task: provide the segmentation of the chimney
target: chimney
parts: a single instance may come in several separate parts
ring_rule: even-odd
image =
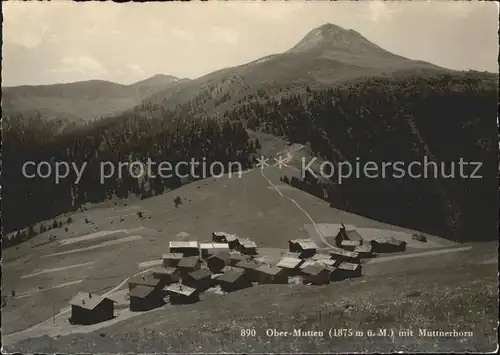
[[[92,295],[89,291],[88,297],[89,295],[89,299],[92,298]]]
[[[82,300],[82,304],[85,304],[85,300],[83,298]]]

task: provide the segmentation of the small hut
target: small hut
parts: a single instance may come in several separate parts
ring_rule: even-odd
[[[152,270],[153,276],[155,279],[159,279],[160,281],[160,287],[165,287],[163,286],[167,285],[178,282],[179,280],[180,275],[180,271],[176,268],[169,267],[165,268],[160,267]]]
[[[281,268],[275,266],[269,265],[262,265],[256,270],[259,277],[258,284],[288,284],[288,276],[285,270]]]
[[[90,293],[79,292],[75,297],[71,299],[69,303],[71,306],[71,316],[69,320],[71,324],[79,324],[84,325],[95,324],[114,318],[114,301],[109,298]]]
[[[310,283],[316,285],[328,284],[330,280],[330,274],[328,270],[324,266],[318,265],[309,265],[301,270],[302,274],[303,282],[306,283]]]
[[[182,284],[190,287],[195,289],[199,291],[203,291],[207,289],[212,286],[212,279],[211,274],[208,270],[204,269],[200,269],[189,273],[182,277]]]
[[[283,257],[276,265],[278,267],[284,269],[287,275],[290,276],[295,276],[300,273],[300,266],[303,262],[303,260],[298,258],[287,257]]]
[[[230,270],[219,276],[216,279],[217,284],[220,285],[221,290],[225,292],[231,292],[242,289],[252,286],[251,282],[246,276],[243,270],[238,271],[236,269]]]
[[[373,251],[372,253],[372,248],[371,244],[362,244],[364,245],[357,246],[354,250],[354,252],[358,253],[361,259],[362,258],[369,258],[374,256]]]
[[[355,263],[360,263],[360,257],[358,253],[345,250],[338,248],[334,248],[329,251],[330,254],[333,260],[334,259],[340,261],[345,261]]]
[[[207,266],[210,271],[214,273],[219,273],[227,264],[230,258],[230,254],[228,252],[222,251],[223,252],[218,252],[218,253],[207,258]]]
[[[161,306],[165,303],[162,294],[161,289],[153,287],[142,285],[138,285],[129,291],[130,311],[145,311],[153,309]]]
[[[299,253],[300,258],[309,258],[313,256],[316,252],[317,250],[317,245],[310,239],[296,239],[294,240],[290,240],[289,243],[289,250],[290,252]]]
[[[253,241],[247,238],[238,238],[237,243],[237,249],[241,254],[248,255],[256,255],[257,253],[257,244]]]
[[[174,254],[179,253],[183,255],[185,257],[194,256],[198,256],[199,254],[199,249],[198,242],[196,241],[172,241],[170,242],[169,243],[169,252]]]
[[[133,289],[135,287],[139,285],[147,286],[155,288],[157,288],[161,286],[161,281],[159,278],[155,278],[153,272],[148,273],[140,275],[137,275],[129,279],[128,286],[129,284],[129,291]]]
[[[163,262],[163,266],[166,268],[169,267],[177,267],[179,262],[183,257],[183,254],[179,253],[167,253],[162,255]]]
[[[198,256],[191,256],[189,257],[185,257],[179,262],[178,269],[179,267],[181,277],[193,271],[197,270],[201,268],[201,262]]]
[[[333,274],[333,278],[339,280],[354,278],[359,277],[362,275],[362,268],[360,264],[353,263],[347,262],[342,262],[337,268]]]
[[[199,292],[195,289],[188,286],[177,283],[176,284],[172,284],[163,289],[169,297],[171,304],[187,304],[194,303],[199,301]]]
[[[405,251],[407,243],[396,239],[392,237],[380,237],[371,241],[372,251],[376,253],[382,253],[401,252]]]

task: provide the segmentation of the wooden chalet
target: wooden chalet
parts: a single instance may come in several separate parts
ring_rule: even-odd
[[[345,250],[352,251],[354,251],[356,247],[360,246],[361,245],[361,241],[357,240],[343,240],[341,243],[340,247]]]
[[[76,324],[87,325],[99,323],[114,318],[114,301],[109,298],[90,293],[80,292],[70,300],[69,304],[71,305],[71,316],[69,320],[70,324]]]
[[[129,284],[129,291],[133,289],[135,287],[139,285],[147,286],[155,288],[161,288],[161,281],[159,278],[155,278],[154,274],[151,272],[141,275],[137,275],[129,279],[128,286]]]
[[[213,232],[212,235],[212,239],[214,243],[227,243],[228,245],[231,250],[235,250],[237,247],[237,241],[238,237],[236,235],[224,232]]]
[[[206,259],[211,256],[216,254],[219,252],[224,251],[229,252],[229,245],[226,243],[200,243],[200,256],[202,259]]]
[[[334,248],[329,251],[331,258],[340,261],[340,262],[345,261],[355,263],[360,263],[360,257],[358,253],[349,251],[339,248]]]
[[[299,253],[300,258],[309,258],[316,254],[317,249],[317,245],[310,239],[297,239],[293,240],[289,240],[289,250],[290,252]]]
[[[237,249],[241,254],[248,255],[257,255],[257,244],[253,241],[248,238],[238,238],[237,243]]]
[[[180,273],[179,269],[170,267],[165,268],[161,267],[152,270],[153,277],[160,280],[160,283],[161,287],[174,283],[178,282],[179,281]]]
[[[373,249],[371,245],[372,244],[362,244],[364,245],[357,246],[354,250],[354,252],[358,253],[361,259],[362,258],[370,258],[374,256],[372,249]]]
[[[231,292],[242,289],[252,286],[252,284],[245,274],[244,270],[240,269],[238,270],[235,269],[229,270],[216,278],[217,285],[220,285],[221,290],[225,292]]]
[[[330,273],[327,268],[321,265],[317,264],[315,265],[311,265],[307,266],[301,270],[303,282],[306,284],[310,283],[316,285],[328,284],[330,280]]]
[[[285,271],[288,276],[294,276],[299,274],[300,272],[300,266],[303,262],[303,260],[298,258],[286,257],[282,257],[276,265],[277,267],[281,268]]]
[[[347,279],[359,277],[362,275],[362,268],[360,264],[353,263],[347,262],[342,262],[336,269],[332,275],[332,279],[338,280],[342,280]]]
[[[222,252],[218,252],[218,253],[207,258],[207,261],[206,259],[208,269],[213,273],[218,273],[227,265],[230,258],[230,256],[229,252],[223,251]]]
[[[162,255],[163,265],[165,268],[170,267],[177,267],[179,262],[183,257],[183,254],[179,253],[167,253]]]
[[[275,266],[263,264],[256,270],[258,274],[258,280],[259,284],[288,284],[288,276],[285,270],[281,268]]]
[[[164,290],[167,294],[169,298],[171,304],[187,304],[194,303],[199,301],[199,292],[195,289],[188,286],[177,283],[165,287]]]
[[[165,303],[163,299],[162,290],[158,288],[142,285],[138,285],[128,292],[129,297],[130,307],[130,311],[145,311],[160,307]]]
[[[184,257],[179,263],[178,268],[180,272],[181,277],[193,271],[197,270],[201,268],[201,262],[198,256],[191,256],[189,257]]]
[[[174,254],[179,253],[183,255],[185,257],[194,256],[198,256],[199,254],[199,246],[197,241],[173,241],[169,242],[169,252]]]
[[[372,251],[375,253],[382,253],[401,252],[405,251],[407,243],[403,241],[398,240],[392,237],[380,237],[371,241]]]
[[[189,273],[182,277],[182,284],[190,287],[195,289],[199,291],[204,291],[212,286],[212,275],[209,270],[204,269],[200,269]]]

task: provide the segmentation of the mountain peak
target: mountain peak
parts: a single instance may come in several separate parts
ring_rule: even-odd
[[[379,48],[357,32],[353,30],[348,30],[334,24],[327,23],[312,30],[296,45],[287,52],[305,52],[317,49],[348,49],[349,51],[373,49]]]

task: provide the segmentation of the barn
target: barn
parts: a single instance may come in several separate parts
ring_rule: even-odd
[[[376,253],[402,252],[406,250],[407,243],[403,241],[398,240],[392,237],[380,237],[371,241],[372,251]]]
[[[187,304],[194,303],[199,301],[199,292],[195,289],[188,286],[177,283],[176,284],[172,284],[164,288],[164,291],[168,294],[169,298],[171,304]]]
[[[336,246],[340,248],[342,241],[350,240],[351,241],[359,241],[361,246],[362,243],[363,245],[363,239],[361,235],[355,230],[347,230],[344,224],[342,223],[339,231],[335,239]]]
[[[264,264],[266,265],[262,265],[256,270],[258,274],[258,280],[259,284],[288,284],[288,276],[285,270],[281,268],[274,266]]]
[[[283,257],[276,265],[277,267],[281,268],[285,271],[288,276],[294,276],[300,273],[300,266],[303,262],[303,260],[298,258],[287,257]]]
[[[310,283],[315,285],[319,285],[328,284],[330,280],[330,274],[328,270],[323,266],[316,264],[318,265],[311,265],[307,266],[301,270],[302,273],[303,283],[307,284]]]
[[[242,289],[252,286],[251,282],[246,276],[244,270],[238,270],[234,269],[228,271],[221,275],[217,277],[216,281],[218,285],[220,285],[221,290],[225,292],[231,292]]]
[[[335,278],[339,280],[343,280],[343,279],[360,277],[362,274],[362,268],[360,264],[353,263],[347,262],[342,262],[337,268],[335,271]]]
[[[237,243],[237,249],[241,254],[248,255],[257,255],[257,246],[255,242],[247,238],[238,238]]]
[[[229,245],[226,243],[200,243],[200,256],[202,259],[206,259],[210,256],[217,254],[218,252],[225,251],[229,252]]]
[[[160,307],[165,304],[162,294],[161,289],[153,287],[142,285],[138,285],[129,291],[130,311],[145,311]]]
[[[137,275],[129,279],[128,286],[129,284],[129,291],[133,289],[135,287],[139,285],[147,286],[151,287],[156,288],[160,287],[161,281],[160,279],[154,277],[154,273],[150,272],[149,273],[140,275]]]
[[[299,253],[301,259],[302,258],[309,258],[313,256],[316,252],[317,250],[317,245],[310,239],[297,239],[293,240],[289,240],[289,251],[292,252]]]
[[[357,246],[354,250],[354,252],[358,253],[361,259],[362,258],[369,258],[374,256],[373,251],[372,253],[372,248],[371,244],[362,244],[364,245]]]
[[[90,293],[79,292],[74,298],[70,300],[69,304],[71,305],[71,316],[69,320],[71,324],[78,324],[85,325],[94,324],[114,318],[114,301],[106,297]]]
[[[243,269],[245,272],[246,277],[252,282],[255,282],[259,280],[259,274],[257,271],[258,267],[259,269],[260,264],[253,261],[242,260],[236,264],[236,267]]]
[[[177,267],[179,262],[183,257],[183,254],[179,253],[167,253],[162,255],[163,262],[163,266],[166,268],[169,267]]]
[[[230,258],[230,254],[228,252],[222,251],[223,252],[218,252],[218,253],[207,258],[207,266],[210,271],[214,273],[219,273],[227,264]]]
[[[358,253],[345,250],[338,248],[334,248],[336,249],[331,249],[329,252],[333,260],[334,259],[340,261],[344,261],[356,263],[360,263],[360,257]]]
[[[178,282],[179,281],[180,271],[176,268],[169,267],[165,268],[160,267],[152,270],[153,277],[160,280],[160,287],[174,283]]]
[[[182,279],[182,284],[190,287],[195,289],[199,291],[204,291],[212,286],[212,279],[211,274],[208,270],[204,269],[200,269],[189,273],[185,275]]]
[[[357,240],[343,240],[341,243],[340,247],[345,250],[350,251],[354,251],[356,247],[360,246],[361,245],[361,241]]]
[[[169,243],[169,252],[172,253],[179,253],[183,255],[185,257],[194,256],[198,256],[199,254],[199,249],[198,242],[196,241],[172,241],[170,242]]]

